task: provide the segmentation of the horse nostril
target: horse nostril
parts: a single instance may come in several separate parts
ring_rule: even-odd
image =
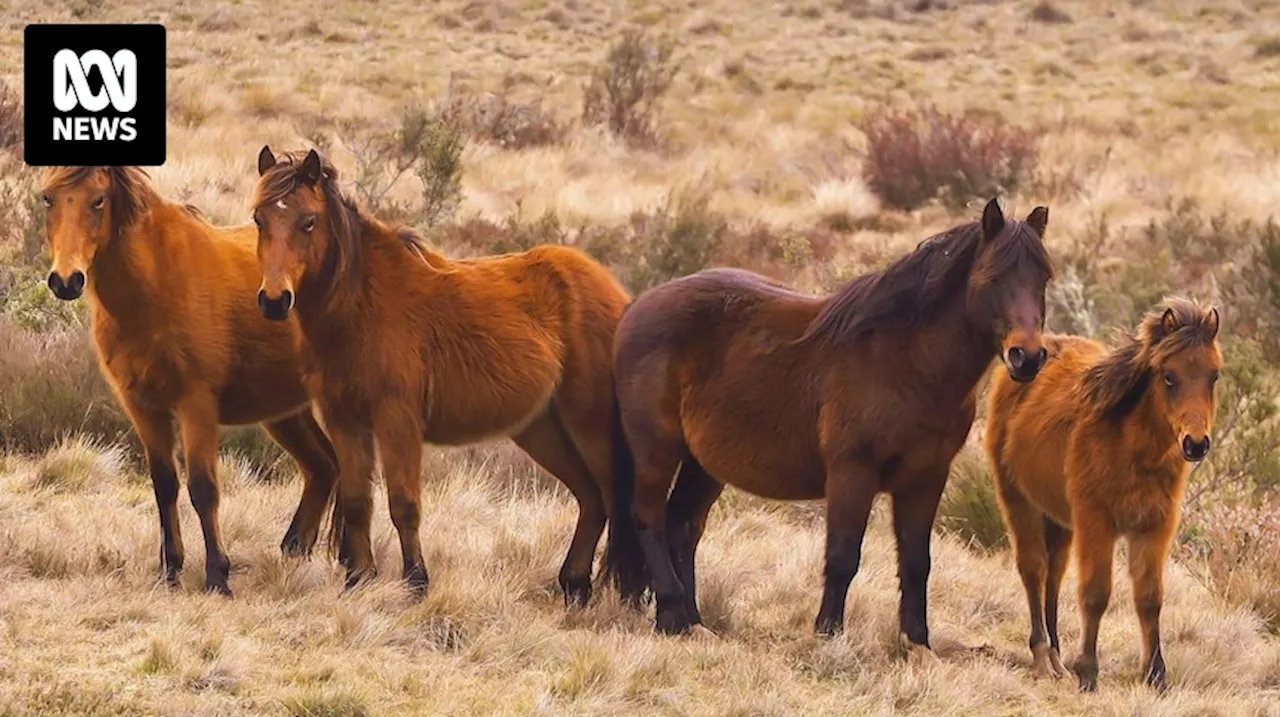
[[[294,296],[292,291],[288,289],[284,289],[282,295],[281,301],[285,311],[290,310],[294,304]]]
[[[260,289],[257,293],[257,302],[259,309],[265,312],[267,310],[268,302],[268,298],[265,290]]]
[[[55,270],[48,275],[47,284],[50,290],[56,293],[63,289],[64,283],[60,275]]]
[[[1190,436],[1185,436],[1182,442],[1182,450],[1185,458],[1189,460],[1196,461],[1203,459],[1209,451],[1210,447],[1210,440],[1207,435],[1203,440],[1198,442],[1193,440]]]
[[[77,294],[84,289],[86,278],[82,271],[76,270],[71,275],[67,285],[71,292]]]
[[[1047,362],[1048,354],[1046,347],[1042,346],[1038,352],[1038,364],[1042,366]]]
[[[1020,347],[1015,346],[1008,349],[1007,355],[1007,359],[1011,367],[1015,369],[1015,370],[1020,369],[1025,359],[1025,351]]]

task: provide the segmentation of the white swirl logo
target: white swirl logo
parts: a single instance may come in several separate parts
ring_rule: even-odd
[[[63,49],[54,56],[53,88],[54,92],[54,105],[60,112],[71,112],[78,105],[86,111],[99,112],[110,104],[117,112],[130,112],[137,104],[137,62],[135,54],[130,50],[120,50],[111,57],[101,50],[91,50],[80,56],[70,49]],[[88,81],[89,70],[96,67],[102,76],[103,86],[98,93],[91,92]]]

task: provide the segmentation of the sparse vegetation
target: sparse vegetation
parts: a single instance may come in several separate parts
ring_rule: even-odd
[[[653,143],[657,138],[657,117],[662,99],[668,92],[679,67],[673,60],[674,45],[671,41],[653,39],[639,29],[628,29],[609,50],[603,63],[593,70],[590,81],[584,88],[582,118],[587,125],[605,125],[614,136],[638,143]]]
[[[277,546],[299,497],[296,467],[256,426],[223,429],[221,514],[238,598],[229,602],[203,595],[200,527],[185,491],[179,505],[188,565],[176,592],[157,586],[157,511],[135,438],[99,370],[88,338],[86,304],[51,299],[37,171],[21,164],[20,30],[23,22],[141,19],[158,11],[131,1],[78,0],[64,8],[17,0],[0,64],[0,300],[0,715],[372,714],[1271,714],[1280,695],[1277,492],[1280,487],[1280,230],[1272,219],[1277,128],[1273,94],[1280,4],[1261,2],[1106,3],[1099,0],[842,0],[764,6],[715,0],[694,5],[444,0],[428,8],[402,0],[323,13],[292,0],[226,11],[190,5],[161,11],[169,31],[169,163],[150,171],[159,189],[222,223],[243,222],[256,150],[318,146],[333,158],[352,193],[381,217],[419,225],[449,255],[513,251],[548,242],[580,246],[604,262],[634,291],[712,265],[740,266],[775,276],[811,293],[827,292],[911,249],[928,234],[977,214],[970,200],[998,193],[1020,217],[1036,204],[1051,205],[1048,245],[1060,268],[1049,295],[1049,328],[1111,340],[1162,294],[1178,291],[1211,300],[1222,309],[1225,368],[1213,452],[1192,474],[1163,617],[1174,693],[1159,697],[1139,687],[1137,630],[1123,569],[1100,642],[1116,682],[1095,696],[1080,696],[1070,682],[1036,683],[1026,673],[1025,602],[975,429],[955,464],[938,518],[929,615],[941,666],[918,667],[902,662],[896,648],[897,570],[888,511],[878,505],[849,598],[848,634],[829,642],[811,636],[822,577],[823,505],[766,502],[730,488],[713,511],[698,563],[703,615],[720,640],[655,638],[648,616],[621,608],[607,590],[587,609],[567,614],[553,585],[575,513],[566,491],[505,444],[426,451],[423,539],[432,580],[425,602],[410,601],[396,583],[395,538],[385,511],[375,511],[375,551],[382,578],[343,596],[340,570],[323,550],[307,561],[282,559]],[[1079,635],[1074,567],[1061,594],[1064,659],[1074,656]]]

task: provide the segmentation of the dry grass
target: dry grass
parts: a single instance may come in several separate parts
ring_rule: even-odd
[[[1137,635],[1123,575],[1102,633],[1102,692],[1091,696],[1029,679],[1023,593],[992,515],[980,458],[967,448],[940,524],[930,610],[943,664],[918,670],[900,661],[895,644],[896,582],[885,522],[878,517],[850,600],[849,635],[828,643],[810,636],[820,588],[821,509],[768,504],[731,491],[716,510],[700,561],[704,615],[723,638],[716,642],[653,637],[647,620],[610,601],[567,616],[552,585],[575,514],[568,497],[504,448],[452,452],[429,463],[425,538],[433,586],[424,603],[412,604],[391,578],[339,599],[340,574],[329,559],[284,562],[275,549],[297,497],[297,483],[264,480],[293,470],[251,430],[234,431],[222,472],[228,489],[222,521],[234,564],[234,603],[200,595],[200,531],[184,500],[187,580],[176,594],[156,585],[157,535],[154,500],[132,447],[115,448],[124,424],[95,370],[79,311],[48,302],[29,178],[15,167],[22,24],[35,21],[163,21],[169,29],[169,164],[150,171],[160,190],[222,222],[245,222],[257,149],[301,147],[318,138],[350,179],[373,140],[396,134],[407,107],[451,110],[467,131],[456,220],[432,236],[452,250],[516,249],[532,241],[588,241],[636,288],[716,262],[746,266],[825,291],[977,210],[930,200],[912,211],[894,210],[866,178],[864,119],[923,101],[978,122],[1035,128],[1035,170],[1004,200],[1013,214],[1050,205],[1049,247],[1064,269],[1050,296],[1050,326],[1101,336],[1126,324],[1156,296],[1176,290],[1222,301],[1232,396],[1215,453],[1225,457],[1198,478],[1232,487],[1245,505],[1280,486],[1275,455],[1280,252],[1270,223],[1280,168],[1275,76],[1280,69],[1280,3],[1270,0],[1107,2],[1100,0],[808,0],[797,3],[468,0],[308,3],[297,0],[237,3],[79,0],[67,4],[14,0],[0,51],[0,193],[0,443],[23,453],[0,457],[0,715],[211,714],[969,714],[1280,715],[1280,645],[1264,626],[1279,604],[1268,546],[1193,540],[1209,534],[1249,538],[1252,517],[1188,516],[1192,538],[1171,573],[1165,623],[1173,692],[1159,698],[1138,685]],[[640,110],[643,142],[583,122],[584,92],[627,27],[641,27],[657,48],[672,40],[670,83]],[[386,205],[420,216],[425,193],[416,171],[405,170],[377,188]],[[397,547],[380,508],[377,553],[385,576],[396,575]],[[1079,631],[1069,573],[1063,630],[1072,656]]]
[[[850,593],[849,634],[830,642],[812,637],[811,624],[820,591],[822,513],[807,506],[782,507],[733,493],[715,510],[700,562],[704,613],[721,637],[713,641],[656,637],[647,618],[620,607],[609,593],[584,610],[567,615],[553,584],[575,511],[566,495],[508,448],[481,448],[437,454],[425,465],[425,539],[432,584],[424,602],[412,602],[394,579],[399,555],[389,521],[379,509],[374,544],[383,579],[341,598],[341,574],[333,562],[319,555],[307,562],[285,561],[274,548],[297,496],[297,484],[263,485],[243,463],[224,462],[224,529],[233,563],[234,602],[199,593],[201,554],[194,513],[182,504],[189,561],[181,590],[157,586],[154,511],[146,479],[121,467],[112,450],[73,442],[32,460],[9,458],[0,471],[0,702],[10,714],[291,714],[296,715],[425,714],[1072,714],[1273,714],[1280,694],[1280,645],[1265,637],[1256,616],[1224,607],[1181,569],[1172,572],[1165,625],[1174,690],[1162,699],[1139,685],[1136,624],[1126,579],[1121,579],[1101,639],[1105,682],[1099,695],[1079,696],[1070,682],[1036,683],[1028,676],[1022,591],[1007,557],[981,558],[950,538],[937,539],[930,614],[942,664],[917,668],[901,660],[896,643],[896,577],[886,515],[876,514],[863,568]],[[1073,646],[1079,633],[1075,611],[1064,614],[1063,637]]]

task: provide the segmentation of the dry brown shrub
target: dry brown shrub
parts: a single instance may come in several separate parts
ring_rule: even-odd
[[[973,198],[1015,191],[1034,174],[1038,155],[1035,130],[1014,125],[990,114],[972,112],[948,113],[929,104],[903,109],[879,107],[864,115],[859,124],[867,139],[868,148],[863,167],[864,180],[887,206],[907,210],[914,209],[934,199],[959,208]]]

